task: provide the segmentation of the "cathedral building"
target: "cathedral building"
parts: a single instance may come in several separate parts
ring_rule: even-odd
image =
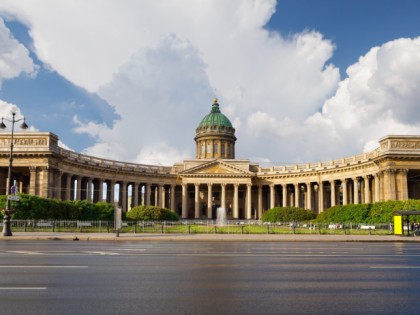
[[[210,112],[199,123],[195,133],[196,157],[170,166],[147,165],[117,161],[81,154],[58,146],[58,136],[49,132],[14,132],[14,138],[12,179],[20,192],[50,198],[69,200],[87,200],[91,202],[105,201],[118,204],[124,212],[138,205],[156,205],[171,209],[186,219],[214,219],[218,207],[226,208],[229,219],[260,219],[264,211],[274,207],[292,206],[305,208],[319,213],[332,206],[339,205],[368,203],[391,200],[420,199],[420,136],[409,136],[389,135],[379,139],[378,148],[370,152],[334,160],[301,164],[264,167],[250,161],[235,159],[235,130],[229,119],[221,111],[216,98]],[[11,137],[10,132],[0,132],[0,195],[8,192],[8,172]]]

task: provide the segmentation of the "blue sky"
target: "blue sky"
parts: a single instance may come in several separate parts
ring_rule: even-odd
[[[66,146],[76,151],[101,157],[143,163],[170,165],[195,156],[194,131],[203,116],[210,111],[213,96],[219,97],[222,112],[231,119],[237,134],[237,156],[263,164],[278,165],[334,159],[374,149],[380,137],[390,134],[420,134],[419,110],[420,46],[420,2],[413,0],[348,0],[221,1],[196,2],[183,0],[147,2],[127,1],[122,5],[117,0],[67,1],[41,0],[37,2],[1,0],[0,15],[5,24],[0,27],[0,39],[4,44],[0,52],[0,112],[6,116],[10,106],[15,105],[35,130],[55,132]]]
[[[419,0],[332,0],[284,0],[277,3],[277,12],[268,24],[269,29],[274,29],[286,35],[296,33],[306,29],[314,29],[320,32],[328,39],[332,40],[337,47],[331,60],[335,64],[340,67],[340,71],[345,77],[345,68],[354,63],[372,47],[381,45],[388,41],[403,37],[416,37],[420,35],[420,20],[418,15],[420,4]]]

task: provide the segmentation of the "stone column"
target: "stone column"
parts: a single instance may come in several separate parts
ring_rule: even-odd
[[[374,202],[378,202],[382,200],[381,198],[380,189],[381,184],[380,181],[380,173],[378,173],[374,175]]]
[[[271,184],[269,185],[270,189],[270,209],[275,207],[275,185],[273,184]]]
[[[347,205],[348,196],[347,195],[347,179],[343,179],[342,181],[343,195],[343,205]]]
[[[207,217],[208,219],[212,219],[212,207],[213,203],[212,196],[212,184],[207,184],[208,189],[207,208]]]
[[[87,195],[87,201],[91,202],[93,201],[92,196],[92,182],[93,184],[92,178],[88,178],[88,182]]]
[[[76,200],[81,200],[82,184],[82,177],[80,176],[76,176],[77,183],[76,194]]]
[[[323,212],[324,210],[324,185],[322,181],[320,181],[319,184],[319,213]]]
[[[146,206],[152,205],[151,204],[151,185],[150,183],[146,183],[145,192],[145,200]]]
[[[252,217],[251,200],[251,189],[252,185],[251,184],[247,184],[247,189],[246,198],[247,202],[246,207],[246,219],[251,219]]]
[[[386,183],[386,187],[385,185],[386,190],[385,192],[386,200],[396,200],[396,181],[395,177],[396,171],[393,169],[389,169],[385,171],[384,176],[384,183]]]
[[[358,178],[356,177],[354,178],[353,179],[353,203],[355,204],[359,204],[359,195]]]
[[[51,197],[57,199],[62,199],[62,178],[63,172],[59,170],[54,170],[52,176],[53,179],[50,186],[51,192],[52,190]],[[22,191],[23,186],[18,189],[20,190],[18,191]]]
[[[226,209],[226,185],[227,184],[223,183],[221,185],[221,207],[224,209]]]
[[[29,167],[30,173],[30,181],[29,194],[32,195],[36,195],[37,193],[37,167],[35,166],[31,166]]]
[[[397,175],[397,199],[400,200],[408,200],[408,183],[407,176],[408,170],[406,169],[399,169]]]
[[[233,217],[234,219],[238,219],[239,217],[239,206],[238,195],[239,185],[240,184],[236,183],[234,185],[234,198],[233,213]]]
[[[164,185],[161,185],[160,188],[160,207],[162,208],[166,208],[166,202],[165,193],[166,191]]]
[[[306,208],[310,210],[312,210],[312,190],[311,183],[309,182],[306,183],[307,193],[307,204]]]
[[[283,184],[282,186],[283,198],[282,198],[283,200],[282,207],[287,207],[287,198],[288,194],[287,189],[287,184]]]
[[[127,212],[127,182],[121,182],[120,185],[121,200],[122,211],[125,212]]]
[[[44,167],[40,167],[39,169],[39,172],[37,178],[38,181],[39,179],[39,196],[42,197],[47,198],[49,197],[48,192],[50,176],[49,175],[49,170],[48,166]],[[6,191],[9,191],[8,185]]]
[[[110,182],[110,190],[109,188],[110,194],[110,203],[114,204],[115,202],[115,182],[116,181],[112,180]]]
[[[133,183],[132,186],[132,205],[133,207],[137,207],[139,204],[139,183]]]
[[[366,203],[367,204],[372,202],[371,197],[371,193],[369,181],[370,181],[370,175],[368,175],[363,177],[364,181],[364,203]]]
[[[299,188],[299,184],[294,184],[295,196],[294,206],[297,207],[301,206],[299,204],[300,193]]]
[[[104,198],[103,197],[103,189],[104,179],[102,178],[98,178],[97,183],[98,181],[98,200],[96,201],[101,202],[102,202]]]
[[[72,180],[72,175],[68,173],[66,175],[66,179],[65,196],[65,200],[72,200],[71,192],[72,188],[72,183],[71,178]]]
[[[159,191],[161,186],[160,185],[159,183],[158,185],[154,186],[154,204],[155,206],[159,206],[160,202],[159,204]]]
[[[188,218],[187,201],[187,184],[182,184],[182,217],[183,219],[187,219]]]
[[[195,183],[197,184],[194,184],[195,188],[195,217],[197,220],[200,216],[199,199],[199,184]]]
[[[336,193],[335,180],[331,180],[330,182],[331,192],[331,207],[335,206],[336,204]]]
[[[173,211],[177,210],[175,208],[175,186],[173,183],[170,187],[170,209]]]
[[[258,219],[261,219],[262,217],[263,212],[262,209],[263,211],[262,202],[262,184],[260,184],[257,186],[258,190]]]

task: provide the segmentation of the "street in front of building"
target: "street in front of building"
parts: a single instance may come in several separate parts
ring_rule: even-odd
[[[111,314],[122,313],[135,314],[327,314],[413,314],[418,312],[420,253],[420,243],[388,242],[214,242],[210,241],[180,242],[152,241],[148,242],[68,241],[16,241],[2,240],[0,244],[0,292],[1,312],[5,314]]]

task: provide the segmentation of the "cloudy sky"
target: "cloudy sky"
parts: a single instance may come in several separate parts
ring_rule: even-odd
[[[49,131],[58,135],[63,146],[79,152],[100,157],[140,163],[169,165],[195,156],[195,129],[203,117],[210,112],[213,98],[218,97],[222,112],[229,117],[236,129],[236,157],[267,165],[279,165],[335,159],[362,153],[377,148],[379,138],[389,134],[420,134],[420,1],[414,0],[196,0],[123,1],[113,0],[0,0],[0,115],[9,117],[12,106],[25,116],[32,130]]]

